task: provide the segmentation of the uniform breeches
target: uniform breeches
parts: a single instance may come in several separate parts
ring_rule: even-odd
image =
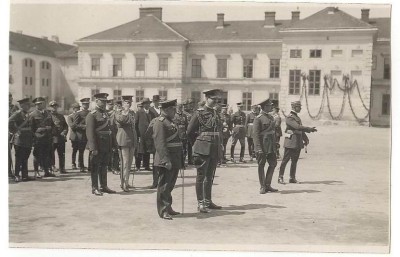
[[[236,144],[238,140],[239,140],[241,147],[240,154],[240,158],[242,158],[244,157],[245,147],[245,138],[243,137],[240,138],[236,137],[232,137],[231,154],[231,158],[234,158],[234,153]]]
[[[276,155],[275,153],[271,153],[267,154],[262,153],[257,155],[258,169],[259,180],[260,186],[261,188],[266,186],[270,186],[271,184],[272,179],[275,167],[277,166],[277,160]],[[269,167],[268,165],[267,173],[265,174],[264,170],[266,162],[268,162]]]
[[[254,151],[254,143],[253,138],[249,137],[247,137],[248,147],[249,156],[254,156],[255,152]]]
[[[191,163],[192,163],[193,159],[192,152],[192,145],[188,139],[187,142],[187,148],[188,162]]]
[[[120,147],[120,151],[121,171],[121,186],[123,185],[128,186],[129,182],[129,177],[132,164],[134,155],[134,150],[133,146],[131,147],[127,147],[123,146],[125,147]]]
[[[109,156],[109,159],[108,170],[118,170],[119,168],[120,162],[120,158],[119,147],[115,146],[117,147],[112,147],[112,151]]]
[[[31,148],[29,147],[23,147],[15,145],[15,176],[19,176],[21,171],[22,173],[22,177],[27,177],[28,175],[28,160],[31,152]]]
[[[84,167],[84,153],[87,142],[85,141],[71,141],[72,147],[72,164],[76,164],[76,155],[78,151],[78,166],[80,167]]]
[[[159,173],[158,181],[157,196],[157,210],[160,217],[162,217],[163,213],[167,211],[171,210],[172,201],[172,197],[171,193],[174,188],[178,176],[179,170],[177,167],[172,166],[171,170],[167,170],[166,168],[162,167],[157,167],[157,169]]]
[[[33,154],[36,160],[37,165],[40,165],[42,169],[46,172],[48,172],[50,168],[52,160],[52,143],[50,142],[48,143],[39,143],[34,146]],[[36,166],[34,170],[37,170]]]
[[[287,163],[291,160],[290,174],[290,178],[294,178],[296,177],[296,173],[297,163],[300,155],[301,149],[299,149],[285,148],[284,153],[284,154],[280,168],[279,175],[281,177],[283,177]]]
[[[223,155],[223,160],[227,159],[226,158],[226,149],[229,138],[230,137],[224,137],[223,140],[223,148],[224,146]]]
[[[62,142],[54,143],[53,142],[52,151],[52,165],[55,165],[55,151],[57,151],[59,163],[59,167],[60,171],[65,169],[65,142],[63,141]]]
[[[197,168],[196,187],[197,201],[204,201],[207,206],[211,202],[211,198],[212,186],[217,165],[219,160],[217,154],[210,154],[210,156],[197,156],[194,158],[201,158],[202,162],[201,166]]]
[[[103,188],[107,187],[107,168],[108,160],[110,152],[107,152],[99,151],[97,155],[90,154],[89,157],[91,175],[92,187],[94,189],[98,189],[99,180],[101,188]]]

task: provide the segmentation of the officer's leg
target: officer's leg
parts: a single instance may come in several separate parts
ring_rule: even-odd
[[[130,147],[129,155],[128,166],[128,172],[130,173],[132,165],[135,152],[133,147]],[[134,172],[132,175],[132,182],[134,178]],[[129,185],[129,180],[128,180],[127,182]],[[128,174],[128,179],[129,179],[129,176]]]
[[[279,175],[280,178],[283,178],[286,166],[289,161],[291,157],[291,149],[289,148],[285,148],[284,151],[284,155],[280,166]]]
[[[137,170],[139,170],[141,166],[142,156],[141,152],[140,154],[139,152],[135,158],[135,163]]]
[[[265,188],[269,191],[274,192],[278,191],[277,190],[271,187],[271,183],[273,176],[274,171],[277,164],[276,153],[271,153],[267,155],[266,159],[269,165],[267,171],[265,183]]]
[[[14,150],[15,148],[15,163],[14,176],[16,177],[16,181],[18,182],[20,177],[20,172],[22,167],[23,151],[22,147],[15,145]]]
[[[189,141],[188,139],[187,143],[188,159],[188,164],[191,165],[193,164],[192,147],[192,145]]]
[[[23,152],[22,165],[21,163],[22,177],[24,178],[28,178],[28,160],[31,152],[31,148],[27,147],[25,148],[24,146]]]
[[[211,206],[212,204],[212,189],[213,181],[216,169],[218,163],[218,159],[217,154],[213,154],[215,155],[211,155],[210,154],[208,167],[205,174],[204,186],[205,194],[204,199],[205,197],[205,206],[208,208],[212,207],[210,208],[215,209]],[[217,206],[219,210],[219,208],[221,207]]]
[[[276,151],[277,158],[280,158],[280,151],[279,153],[280,145],[280,137],[276,137],[276,145],[277,153]]]
[[[92,168],[90,169],[91,173],[92,191],[96,189],[98,190],[99,188],[98,184],[99,176],[99,172],[100,160],[99,152],[97,155],[93,155],[91,151],[89,154],[89,166]]]
[[[52,143],[51,146],[51,156],[50,163],[51,161],[51,166],[48,167],[53,167],[55,170],[55,152],[57,151],[58,154],[58,143]]]
[[[226,149],[229,138],[230,137],[224,137],[223,140],[224,151],[223,152],[223,160],[226,160]]]
[[[39,168],[39,151],[38,144],[35,144],[33,151],[33,163],[35,175],[35,177],[39,178],[41,177],[39,173],[38,174]]]
[[[72,163],[73,168],[76,167],[76,155],[78,151],[78,149],[77,142],[71,141],[72,151],[72,157],[71,155],[72,160],[71,165]]]
[[[207,156],[194,156],[194,162],[197,167],[196,188],[196,192],[198,203],[198,210],[201,212],[208,212],[208,211],[204,204],[205,196],[205,190],[204,185],[206,173],[208,169],[209,165],[209,159],[211,159]]]
[[[64,173],[65,171],[65,142],[63,141],[58,143],[57,149],[59,161],[59,168],[60,172]]]
[[[130,171],[129,162],[130,151],[130,147],[120,147],[121,155],[121,178],[122,176],[121,186],[123,189],[127,189],[129,184],[129,175]]]
[[[143,156],[143,165],[148,171],[150,168],[150,153],[144,153]]]
[[[292,150],[291,161],[290,174],[290,178],[295,179],[296,177],[296,175],[297,163],[300,155],[301,149],[294,149]]]
[[[110,152],[99,151],[99,155],[102,156],[101,161],[100,159],[99,174],[100,186],[101,190],[107,188],[107,168],[109,157]]]
[[[50,170],[52,163],[52,162],[54,159],[54,155],[53,144],[51,143],[46,143],[44,149],[44,160],[45,172],[46,170],[48,171]]]
[[[234,153],[236,144],[238,140],[239,139],[235,136],[232,136],[231,152],[231,159],[234,159]]]
[[[167,211],[168,201],[166,193],[168,184],[167,183],[167,177],[169,172],[166,168],[162,167],[156,167],[159,171],[159,175],[157,191],[157,210],[160,217],[162,217],[163,213]]]
[[[239,139],[241,147],[240,154],[240,159],[243,160],[245,151],[245,137],[242,137]]]
[[[172,201],[173,203],[172,194],[172,190],[174,189],[177,179],[179,172],[179,167],[173,165],[167,177],[167,187],[168,205],[168,210],[172,210]]]
[[[259,153],[258,155],[257,153],[258,170],[258,174],[259,178],[260,188],[263,188],[265,184],[265,175],[264,168],[266,163],[266,159],[267,159],[265,154],[263,153]]]

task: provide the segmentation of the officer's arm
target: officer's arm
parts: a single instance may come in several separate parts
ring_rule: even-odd
[[[310,131],[311,133],[313,128],[308,127],[304,126],[303,126],[297,123],[295,119],[292,117],[288,116],[286,119],[286,124],[291,127],[295,129],[296,130],[297,130],[309,133]]]
[[[309,144],[309,139],[307,135],[305,135],[307,134],[303,132],[303,138],[302,136],[304,144],[307,145]]]
[[[167,144],[166,139],[163,122],[156,120],[153,126],[153,136],[155,148],[160,158],[160,162],[163,166],[167,164],[170,160],[167,147],[166,144]]]
[[[260,152],[262,151],[261,142],[260,134],[261,130],[261,119],[257,117],[256,117],[253,122],[253,129],[254,137],[253,135],[254,144],[254,148],[255,152]]]
[[[90,151],[94,151],[99,149],[98,148],[95,135],[95,119],[93,115],[92,114],[88,114],[86,117],[86,128],[87,144]]]
[[[187,133],[188,139],[192,144],[195,142],[196,138],[196,132],[198,131],[199,127],[198,113],[195,113],[192,117],[190,121],[187,129]]]
[[[245,130],[247,134],[247,127],[249,122],[250,116],[250,114],[247,114],[245,120],[245,127],[244,125],[245,129]]]
[[[17,113],[12,114],[9,118],[9,132],[12,133],[16,133],[18,127],[16,123],[17,117],[18,116]]]
[[[63,129],[61,133],[62,135],[66,137],[66,136],[68,133],[68,125],[66,121],[66,120],[63,115],[60,115],[61,118],[62,116]]]

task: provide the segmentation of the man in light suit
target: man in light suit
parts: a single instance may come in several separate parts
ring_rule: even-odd
[[[283,178],[285,169],[287,164],[289,160],[291,160],[290,175],[289,183],[299,183],[296,178],[296,174],[297,162],[299,158],[300,154],[302,148],[310,142],[306,134],[306,133],[315,132],[318,130],[314,127],[307,127],[303,126],[300,118],[298,114],[301,110],[301,101],[295,101],[291,103],[292,110],[288,116],[285,121],[287,126],[285,131],[286,135],[284,141],[284,154],[280,168],[279,174],[278,183],[284,184]]]

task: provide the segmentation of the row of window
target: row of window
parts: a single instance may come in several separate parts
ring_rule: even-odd
[[[322,58],[322,50],[320,49],[313,49],[309,50],[309,58]],[[302,58],[302,49],[291,49],[290,52],[290,58]],[[331,50],[331,57],[335,58],[342,57],[343,55],[343,50],[337,49],[333,50]],[[364,56],[363,55],[363,50],[359,49],[355,49],[351,51],[351,57],[355,58]]]

